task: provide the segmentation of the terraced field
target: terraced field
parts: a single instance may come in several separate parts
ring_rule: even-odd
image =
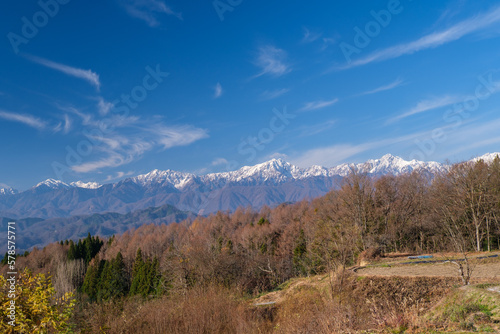
[[[457,277],[459,273],[457,265],[449,262],[449,259],[459,259],[458,255],[450,254],[439,254],[430,259],[420,260],[410,260],[406,257],[402,258],[383,258],[380,260],[362,267],[356,270],[357,275],[370,276],[405,276],[409,277],[424,276]],[[500,256],[496,253],[479,253],[471,255],[472,269],[472,279],[478,281],[500,281]]]

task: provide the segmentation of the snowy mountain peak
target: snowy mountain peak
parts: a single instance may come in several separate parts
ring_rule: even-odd
[[[276,159],[273,159],[254,166],[245,166],[236,171],[227,173],[229,177],[230,181],[239,181],[244,179],[248,179],[256,181],[267,181],[271,180],[279,182],[297,177],[301,172],[300,168],[294,166],[280,158]]]
[[[190,173],[186,173],[169,170],[163,171],[156,169],[148,173],[140,175],[132,178],[130,180],[135,183],[143,186],[150,185],[168,186],[169,185],[173,186],[178,189],[183,188],[191,180],[195,178],[195,175]]]
[[[17,194],[18,192],[17,190],[11,187],[3,187],[5,188],[0,188],[0,195],[10,195]]]
[[[251,167],[249,167],[255,170],[266,171],[275,171],[280,172],[289,170],[292,166],[291,164],[280,158],[276,158],[278,159],[273,159]]]
[[[239,169],[240,170],[256,169],[257,170],[281,170],[286,168],[290,166],[290,163],[289,163],[284,160],[280,158],[276,158],[278,159],[273,159],[251,166],[244,166]]]
[[[274,158],[268,161],[263,163],[264,164],[272,164],[274,166],[282,166],[289,165],[291,164],[281,158]]]
[[[330,168],[330,175],[334,175],[347,176],[350,172],[352,168],[367,172],[368,174],[375,175],[385,175],[387,174],[398,175],[406,173],[411,173],[412,171],[421,169],[429,172],[433,174],[440,172],[446,169],[445,165],[432,161],[426,162],[414,160],[408,161],[400,157],[389,154],[387,154],[379,159],[373,159],[369,160],[364,163],[354,164],[344,164]]]
[[[75,187],[89,189],[96,189],[102,186],[99,183],[95,182],[89,182],[85,183],[81,181],[77,181],[75,182],[71,182],[70,185],[71,187]]]
[[[403,159],[397,156],[395,156],[391,154],[388,153],[383,156],[382,156],[380,160],[383,161],[388,161],[399,160],[403,160]]]
[[[482,160],[487,163],[491,163],[497,156],[500,157],[500,153],[498,152],[494,153],[487,153],[479,157],[473,159],[470,161],[477,161]]]
[[[44,186],[54,190],[57,189],[65,189],[70,188],[70,186],[62,181],[49,178],[49,179],[46,180],[37,184],[34,188],[38,188]]]
[[[377,165],[389,166],[394,165],[400,167],[405,166],[412,163],[411,161],[407,161],[400,157],[389,154],[385,155],[379,159],[375,159],[369,160],[367,162],[368,164]]]
[[[316,177],[323,176],[327,177],[329,174],[329,170],[326,168],[318,165],[314,165],[308,168],[307,168],[302,171],[302,175],[298,178],[302,179],[310,177]]]
[[[415,170],[422,169],[426,170],[432,173],[436,173],[445,169],[444,165],[432,161],[426,162],[414,160],[409,161],[405,160],[400,157],[387,154],[378,160],[369,160],[367,163],[369,169],[368,173],[377,175],[386,174],[390,174],[397,175],[411,172]]]

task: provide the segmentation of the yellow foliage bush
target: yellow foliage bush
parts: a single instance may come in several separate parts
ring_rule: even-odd
[[[2,319],[0,326],[0,333],[72,333],[71,325],[69,324],[69,320],[72,316],[75,303],[72,293],[68,293],[58,299],[54,297],[56,292],[49,277],[47,277],[43,274],[32,275],[31,271],[25,270],[17,275],[15,285],[11,284],[11,276],[5,277],[0,274],[0,311]],[[14,310],[12,306],[16,306]]]

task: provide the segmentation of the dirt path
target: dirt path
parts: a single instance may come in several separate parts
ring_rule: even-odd
[[[439,276],[456,277],[458,274],[457,266],[450,263],[439,263],[441,264],[406,265],[386,267],[370,267],[362,268],[357,270],[357,275],[395,276]],[[496,278],[500,280],[500,262],[494,262],[496,263],[481,264],[477,264],[474,268],[472,276],[474,278]]]

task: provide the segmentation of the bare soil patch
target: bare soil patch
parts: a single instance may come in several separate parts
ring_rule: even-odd
[[[435,264],[399,265],[391,266],[387,267],[383,266],[378,266],[361,268],[357,270],[358,275],[383,276],[408,276],[412,277],[423,276],[434,276],[455,277],[458,275],[457,266],[451,263],[433,263]],[[496,279],[500,281],[500,262],[495,261],[495,262],[480,264],[475,265],[472,275],[473,278],[492,279]]]

